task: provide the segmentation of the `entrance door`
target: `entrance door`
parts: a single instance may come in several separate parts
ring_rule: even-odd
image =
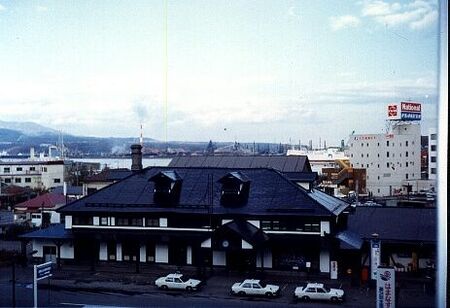
[[[49,262],[56,263],[56,257],[57,259],[56,252],[56,246],[43,246],[43,256],[44,262]]]
[[[187,248],[185,244],[177,243],[171,243],[169,247],[169,264],[178,265],[186,265],[187,255]]]
[[[233,270],[237,270],[241,272],[243,272],[251,270],[255,268],[255,259],[251,252],[249,252],[241,250],[232,250],[227,252],[227,265],[228,269]]]

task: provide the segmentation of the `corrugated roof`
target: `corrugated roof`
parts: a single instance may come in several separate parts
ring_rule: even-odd
[[[437,212],[435,208],[377,207],[357,207],[354,213],[348,216],[348,230],[359,235],[363,239],[370,239],[375,232],[380,240],[395,242],[413,241],[428,242],[436,242],[436,236]]]
[[[215,168],[187,168],[153,167],[145,169],[88,196],[74,202],[60,209],[61,212],[82,212],[86,211],[101,212],[187,212],[194,213],[207,211],[209,207],[216,213],[274,215],[292,215],[325,216],[336,215],[340,213],[338,209],[342,206],[342,202],[337,198],[327,199],[325,205],[321,199],[314,198],[304,189],[294,184],[286,177],[276,170],[263,168],[255,169],[233,169],[234,172],[242,172],[251,182],[247,204],[237,207],[225,207],[220,203],[222,185],[218,180],[230,173],[231,169]],[[154,203],[153,197],[154,189],[154,182],[148,180],[162,171],[175,171],[183,180],[179,201],[178,205],[171,207]],[[210,198],[208,194],[210,184],[208,179],[212,179],[212,207],[209,203]]]
[[[44,193],[46,194],[36,196],[36,197],[31,199],[15,205],[15,208],[25,208],[32,209],[44,207],[45,208],[53,208],[59,205],[62,205],[66,203],[66,198],[64,195],[55,193]]]
[[[179,156],[173,158],[169,164],[169,167],[210,167],[233,168],[272,168],[282,172],[311,172],[311,168],[307,156]]]
[[[344,211],[349,205],[350,204],[338,198],[329,195],[317,189],[314,189],[309,192],[308,191],[309,196],[315,200],[320,204],[326,208],[331,212],[336,215],[338,215]]]
[[[63,224],[54,224],[47,227],[49,228],[42,229],[21,235],[19,236],[20,238],[33,239],[71,239],[73,238],[72,231],[71,229],[65,229],[65,225]]]

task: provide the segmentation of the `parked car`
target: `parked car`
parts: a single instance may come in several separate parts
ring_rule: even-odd
[[[280,295],[280,287],[276,285],[262,283],[260,280],[251,279],[247,279],[242,282],[238,282],[234,284],[231,288],[231,294],[243,296],[247,295],[256,296],[263,296],[272,297]]]
[[[334,302],[339,302],[345,300],[345,294],[343,290],[335,288],[330,288],[321,283],[309,283],[304,287],[300,286],[295,289],[294,295],[296,299],[300,299],[305,301],[314,300],[326,300]]]
[[[168,274],[167,276],[158,278],[155,282],[155,285],[159,288],[164,290],[171,289],[185,290],[189,291],[198,290],[201,284],[201,280],[191,279],[186,277],[179,273],[175,273],[173,274]]]

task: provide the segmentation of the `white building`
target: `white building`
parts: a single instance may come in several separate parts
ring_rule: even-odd
[[[342,151],[338,148],[330,147],[326,149],[308,150],[303,150],[289,149],[287,152],[287,156],[296,155],[307,156],[311,166],[312,171],[318,173],[319,175],[322,174],[322,168],[338,168],[342,166],[338,162],[345,162],[349,160],[349,157]]]
[[[366,168],[367,175],[366,182],[368,192],[374,196],[387,196],[392,195],[407,194],[407,187],[404,185],[411,185],[412,192],[415,192],[417,185],[413,185],[414,180],[421,180],[421,129],[419,123],[398,121],[394,122],[390,133],[386,134],[375,134],[351,135],[348,144],[349,148],[348,153],[352,167],[359,168]]]
[[[436,173],[437,175],[437,133],[435,128],[431,128],[429,131],[428,140],[428,179],[433,180],[437,180]]]
[[[47,189],[63,185],[65,173],[65,168],[64,161],[60,160],[44,161],[20,160],[15,161],[0,161],[0,181],[8,185],[14,185],[24,187]]]

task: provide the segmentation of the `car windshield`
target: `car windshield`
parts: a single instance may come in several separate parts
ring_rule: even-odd
[[[330,292],[330,288],[326,286],[324,286],[323,288],[328,294]]]

